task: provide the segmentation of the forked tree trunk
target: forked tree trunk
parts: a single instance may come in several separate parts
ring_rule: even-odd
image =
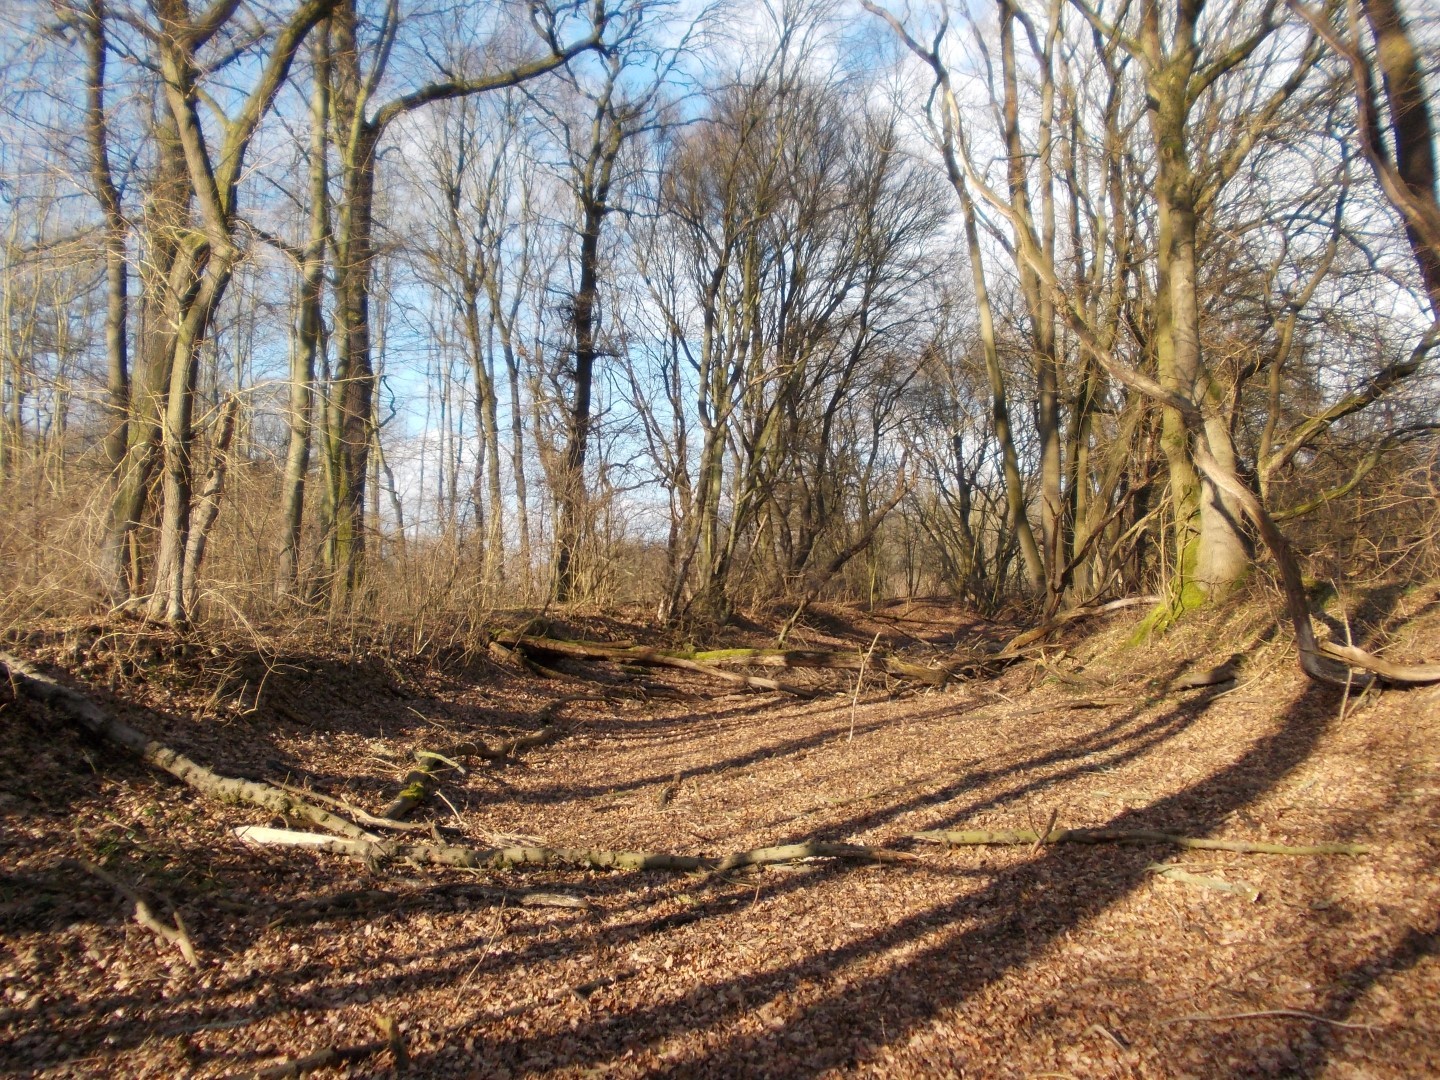
[[[1199,181],[1191,167],[1188,149],[1191,90],[1198,54],[1193,25],[1182,23],[1169,52],[1162,46],[1159,7],[1153,0],[1146,5],[1142,29],[1151,133],[1156,152],[1157,252],[1157,288],[1154,337],[1160,383],[1164,388],[1202,405],[1206,435],[1217,465],[1233,477],[1237,460],[1223,403],[1229,398],[1204,362],[1201,346],[1198,293],[1197,212]],[[1177,575],[1175,605],[1185,609],[1225,595],[1246,578],[1252,563],[1252,550],[1241,528],[1245,516],[1236,501],[1196,467],[1191,435],[1178,411],[1165,408],[1162,441],[1169,469],[1174,513]]]

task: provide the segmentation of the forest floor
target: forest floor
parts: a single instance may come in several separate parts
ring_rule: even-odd
[[[826,691],[812,701],[733,688],[693,673],[559,664],[572,677],[547,680],[453,649],[289,633],[254,639],[169,638],[135,624],[52,622],[11,634],[6,645],[152,736],[225,774],[292,783],[377,812],[396,794],[414,748],[529,731],[547,701],[598,691],[559,710],[565,736],[507,763],[472,762],[417,813],[477,845],[527,837],[547,844],[714,854],[807,839],[886,845],[918,856],[905,863],[810,861],[743,872],[437,871],[392,863],[372,870],[339,855],[242,845],[233,827],[282,823],[255,809],[214,804],[0,684],[0,1075],[156,1077],[254,1075],[332,1047],[361,1049],[317,1076],[395,1074],[378,1023],[395,1020],[412,1077],[740,1076],[1193,1077],[1440,1075],[1440,687],[1344,694],[1305,681],[1274,605],[1258,593],[1222,615],[1194,620],[1142,647],[1127,644],[1143,608],[1081,624],[996,677],[929,689],[837,671],[784,674]],[[935,600],[862,611],[825,609],[797,630],[793,645],[865,650],[876,638],[914,657],[942,659],[1014,633]],[[1109,827],[1297,844],[1347,840],[1371,846],[1360,856],[1278,856],[1115,844],[945,848],[911,839],[930,828],[1043,829]],[[1354,639],[1398,659],[1434,660],[1440,652],[1440,588],[1433,584],[1349,596]],[[134,905],[82,866],[83,859],[142,889],[163,916],[178,909],[199,956],[196,969],[131,919]],[[1171,690],[1174,679],[1237,655],[1240,673],[1230,687]],[[560,627],[574,636],[645,639],[645,628],[596,617]],[[583,896],[587,909],[523,906],[520,889]],[[729,641],[765,643],[765,627],[751,624]]]

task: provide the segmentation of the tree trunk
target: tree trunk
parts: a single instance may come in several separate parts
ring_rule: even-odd
[[[189,535],[184,558],[182,578],[182,594],[185,613],[193,612],[198,598],[198,577],[205,555],[210,531],[218,514],[229,462],[230,448],[235,431],[240,398],[233,392],[225,398],[216,426],[217,433],[212,446],[208,475],[195,511],[195,521]]]
[[[574,386],[566,433],[566,446],[560,478],[554,594],[556,601],[565,602],[573,598],[576,592],[577,556],[587,528],[586,517],[588,510],[584,472],[590,431],[593,372],[596,355],[599,243],[605,208],[601,203],[586,201],[579,253],[579,286],[572,300],[571,317],[574,345]]]
[[[1193,24],[1182,22],[1169,55],[1161,50],[1158,6],[1151,0],[1145,11],[1144,28],[1150,125],[1157,160],[1155,185],[1158,217],[1155,345],[1161,386],[1203,406],[1207,439],[1219,467],[1234,475],[1235,453],[1223,402],[1229,399],[1214,382],[1201,350],[1197,265],[1197,183],[1188,156],[1190,85],[1197,58]],[[1173,408],[1165,408],[1162,441],[1169,468],[1174,512],[1177,578],[1173,603],[1181,610],[1223,597],[1245,578],[1253,558],[1241,525],[1244,515],[1234,499],[1197,468],[1184,418]]]
[[[353,143],[343,148],[344,200],[340,210],[335,249],[336,335],[338,347],[331,393],[334,402],[327,448],[332,456],[332,489],[328,502],[331,518],[327,524],[326,567],[332,608],[340,611],[348,605],[362,573],[366,544],[365,499],[374,391],[369,300],[371,264],[371,237],[377,131],[360,120],[361,127]],[[338,86],[346,86],[347,76],[342,74]],[[358,71],[348,78],[358,80]]]
[[[288,442],[282,488],[282,540],[277,576],[277,591],[283,596],[299,596],[299,567],[306,483],[310,465],[317,356],[323,347],[323,293],[326,243],[329,233],[328,180],[327,171],[329,94],[328,43],[322,29],[315,51],[315,84],[312,91],[310,162],[310,225],[302,260],[298,319],[290,361]]]

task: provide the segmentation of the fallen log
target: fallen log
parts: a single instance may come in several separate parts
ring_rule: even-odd
[[[597,642],[570,641],[543,637],[532,637],[506,631],[494,635],[493,641],[503,647],[525,654],[532,652],[578,660],[666,667],[697,672],[721,680],[758,689],[787,693],[797,697],[811,698],[817,695],[814,691],[772,679],[738,674],[676,653],[639,646],[619,647]]]
[[[631,645],[618,645],[602,642],[529,637],[502,631],[493,640],[502,647],[534,650],[573,659],[684,668],[735,681],[735,675],[714,670],[736,666],[859,671],[862,667],[936,686],[942,685],[953,677],[962,665],[946,664],[928,665],[906,661],[879,651],[866,663],[863,653],[838,650],[740,648],[708,650],[670,650]],[[750,683],[764,689],[777,689],[789,693],[810,693],[767,680]]]
[[[216,773],[110,715],[95,702],[9,654],[0,652],[0,664],[15,686],[30,696],[55,708],[89,732],[132,751],[146,763],[164,771],[203,794],[225,803],[242,803],[257,806],[288,818],[300,819],[346,837],[372,842],[378,837],[343,818],[290,793],[263,782],[226,777]]]
[[[1161,831],[1096,828],[1098,829],[1054,829],[1042,835],[1031,829],[1001,830],[924,831],[911,834],[913,838],[953,846],[1029,845],[1071,843],[1093,844],[1110,843],[1139,844],[1164,844],[1190,849],[1297,856],[1332,855],[1362,855],[1372,850],[1366,844],[1328,843],[1315,845],[1295,846],[1263,842],[1224,840],[1192,837]]]
[[[815,841],[755,849],[717,858],[656,852],[532,846],[477,848],[455,845],[352,839],[323,834],[245,825],[233,831],[241,841],[251,845],[293,847],[349,856],[376,866],[395,859],[418,864],[474,869],[554,868],[560,866],[599,870],[723,871],[816,858],[879,862],[915,861],[913,854],[866,846]]]
[[[911,679],[933,686],[943,685],[955,675],[958,665],[927,665],[905,661],[877,650],[867,663],[864,652],[780,649],[736,648],[695,652],[692,659],[715,666],[742,665],[751,666],[845,670],[849,671],[878,670],[898,677]]]
[[[1393,663],[1358,648],[1327,641],[1319,644],[1319,652],[1325,656],[1376,674],[1394,683],[1409,684],[1425,684],[1440,681],[1440,663],[1402,665]]]

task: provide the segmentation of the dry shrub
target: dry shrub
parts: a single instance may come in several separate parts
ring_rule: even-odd
[[[508,543],[500,573],[474,530],[434,529],[402,537],[386,519],[372,525],[365,583],[347,611],[337,613],[321,602],[301,603],[277,597],[275,574],[280,546],[280,473],[271,455],[236,454],[202,571],[199,619],[207,628],[304,634],[325,633],[356,642],[384,638],[411,652],[436,645],[468,651],[483,647],[484,631],[506,618],[496,613],[544,610],[549,567],[518,565],[518,543]],[[107,479],[97,447],[75,442],[65,462],[53,453],[29,457],[0,485],[0,630],[12,630],[48,617],[94,614],[101,588],[97,560],[106,512]],[[1407,444],[1390,453],[1353,491],[1284,526],[1306,556],[1312,578],[1358,588],[1381,581],[1440,580],[1440,436]],[[581,609],[614,610],[629,603],[653,611],[669,571],[663,545],[642,537],[614,500],[600,500],[578,562]],[[945,592],[943,577],[931,567],[919,575],[903,565],[907,559],[925,559],[925,545],[904,542],[898,517],[873,552],[857,557],[822,589],[819,599],[843,602],[924,588]],[[1328,451],[1275,490],[1278,506],[1292,505],[1351,476],[1366,447]],[[316,582],[320,573],[319,475],[311,479],[301,557],[301,580]],[[737,559],[735,595],[752,607],[774,598],[750,550],[742,548]],[[539,530],[532,543],[538,558],[549,552],[548,538]]]
[[[0,627],[8,630],[48,616],[70,616],[93,609],[101,581],[96,561],[104,512],[105,473],[99,462],[89,454],[66,463],[51,457],[26,459],[0,484]]]
[[[1366,583],[1401,580],[1422,581],[1440,577],[1440,436],[1399,448],[1383,459],[1354,490],[1285,526],[1302,551],[1307,552],[1309,573],[1317,579]],[[1318,461],[1305,478],[1306,495],[1339,483],[1351,476],[1364,448],[1359,448],[1352,454]]]

